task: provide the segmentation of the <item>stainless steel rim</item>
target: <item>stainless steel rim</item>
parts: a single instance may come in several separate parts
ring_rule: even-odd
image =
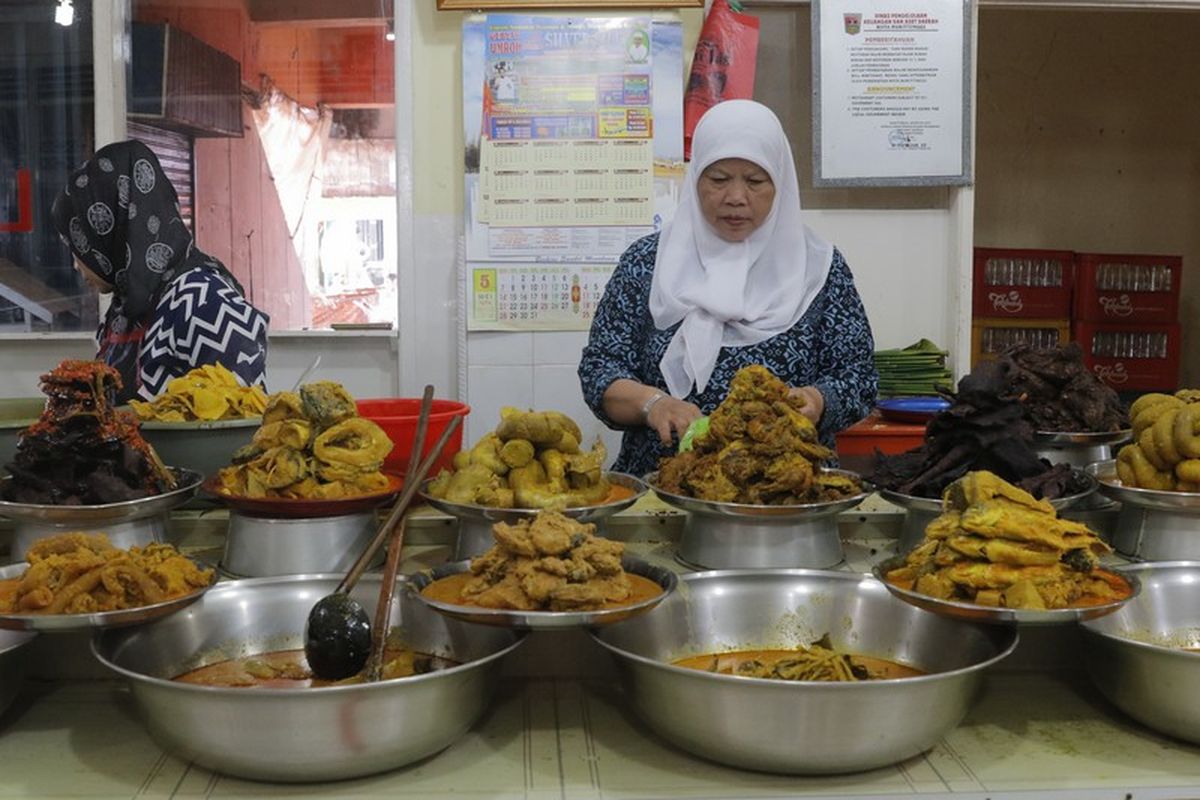
[[[422,682],[461,672],[465,672],[503,657],[523,643],[524,639],[520,635],[509,645],[487,656],[434,672],[388,681],[340,686],[300,688],[224,687],[182,683],[129,670],[114,663],[100,652],[106,632],[100,631],[93,636],[90,646],[92,653],[103,665],[130,680],[158,687],[169,687],[174,691],[198,692],[211,696],[254,696],[283,698],[319,694],[364,692],[381,685],[389,685],[401,680],[410,683]],[[315,574],[254,578],[223,582],[213,591],[231,591],[240,587],[265,583],[275,584],[306,581],[325,580],[336,584],[343,576],[339,574],[315,573]],[[364,576],[363,582],[379,582],[380,576]],[[398,583],[405,582],[404,576],[399,576]]]
[[[1117,431],[1091,432],[1035,431],[1034,436],[1035,443],[1042,444],[1095,446],[1119,444],[1132,439],[1132,429],[1122,429]]]
[[[657,471],[649,473],[643,479],[661,500],[681,510],[712,516],[732,517],[745,519],[780,518],[795,519],[833,514],[852,508],[863,501],[873,491],[858,473],[837,469],[828,469],[824,472],[857,479],[863,484],[864,490],[857,494],[837,500],[820,503],[791,505],[765,505],[730,503],[712,501],[669,493],[657,487]]]

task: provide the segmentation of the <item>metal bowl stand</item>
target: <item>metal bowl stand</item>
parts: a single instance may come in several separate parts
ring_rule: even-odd
[[[794,516],[747,518],[734,518],[727,514],[708,514],[693,509],[687,516],[678,550],[678,558],[686,564],[708,569],[779,568],[829,568],[841,563],[844,557],[837,521],[840,508],[826,513],[809,513],[798,518]]]
[[[336,573],[346,571],[372,538],[377,528],[375,511],[367,511],[340,516],[309,518],[272,518],[251,516],[231,510],[221,569],[234,575],[245,577],[262,577],[314,573]]]

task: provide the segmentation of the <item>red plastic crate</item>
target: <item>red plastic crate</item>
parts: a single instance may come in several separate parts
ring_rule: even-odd
[[[1080,253],[1076,257],[1074,315],[1076,319],[1100,322],[1169,324],[1178,321],[1182,258],[1178,256],[1128,255]]]
[[[1073,279],[1074,252],[1058,250],[998,248],[975,248],[973,271],[973,313],[975,317],[1065,318],[1070,316]]]
[[[1180,358],[1181,327],[1178,323],[1166,324],[1151,323],[1126,325],[1075,321],[1073,330],[1074,338],[1082,349],[1084,363],[1103,381],[1118,391],[1136,391],[1175,390],[1178,385]]]

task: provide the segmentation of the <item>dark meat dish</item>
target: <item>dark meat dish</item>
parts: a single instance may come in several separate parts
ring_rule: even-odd
[[[1042,499],[1051,499],[1083,491],[1085,480],[1065,464],[1053,465],[1038,456],[1033,447],[1034,428],[1028,419],[1019,391],[1014,388],[1013,374],[1017,368],[1011,360],[980,363],[961,380],[951,406],[934,417],[927,425],[924,444],[920,447],[895,456],[877,454],[876,470],[867,478],[878,486],[912,496],[940,498],[945,487],[970,471],[986,470]]]
[[[820,463],[833,457],[833,452],[819,443],[815,426],[801,411],[804,399],[789,395],[789,387],[763,366],[754,365],[739,370],[732,381],[729,395],[710,416],[708,432],[696,437],[692,450],[661,460],[657,486],[666,492],[720,502],[761,505],[793,505],[832,501],[862,492],[859,480],[821,470]]]
[[[4,499],[14,502],[61,505],[90,505],[127,501],[161,493],[174,487],[174,478],[140,434],[137,419],[132,413],[116,411],[111,403],[122,383],[117,371],[98,361],[67,360],[40,378],[42,391],[48,396],[46,407],[38,421],[20,434],[17,453],[12,464],[5,465],[13,477],[4,486]]]
[[[1000,358],[1010,367],[1009,378],[1014,392],[1021,397],[1029,418],[1036,430],[1068,432],[1106,432],[1129,428],[1129,417],[1116,392],[1097,378],[1084,364],[1080,347],[1076,342],[1059,347],[1036,349],[1026,344],[1019,344],[1009,348]]]

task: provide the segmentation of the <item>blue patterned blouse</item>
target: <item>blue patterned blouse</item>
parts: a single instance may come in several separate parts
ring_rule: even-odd
[[[826,283],[799,321],[787,331],[754,345],[722,348],[713,373],[703,394],[693,391],[685,400],[696,404],[704,413],[711,413],[725,396],[735,371],[747,365],[761,364],[792,386],[814,385],[825,398],[825,409],[818,428],[823,442],[832,449],[835,433],[863,418],[875,403],[878,377],[873,362],[874,342],[865,311],[844,258],[836,249]],[[649,310],[649,297],[659,235],[655,234],[636,241],[622,256],[601,298],[578,370],[585,399],[599,419],[611,428],[624,430],[621,451],[613,469],[640,476],[657,468],[659,457],[672,454],[650,427],[620,427],[605,415],[602,408],[603,393],[617,379],[626,378],[667,391],[659,364],[678,325],[662,331],[656,328]]]

